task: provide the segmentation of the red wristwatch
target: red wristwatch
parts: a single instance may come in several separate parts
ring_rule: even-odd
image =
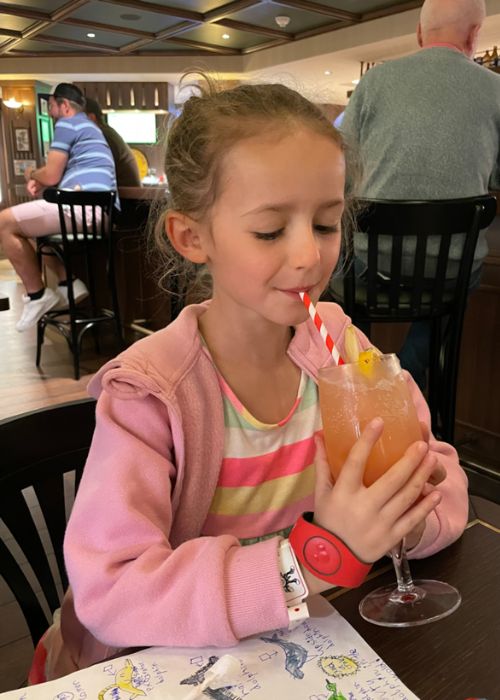
[[[298,560],[303,565],[315,576],[337,586],[348,587],[357,587],[362,583],[373,565],[360,561],[346,545],[335,535],[313,523],[313,512],[306,512],[296,522],[289,535],[289,541]]]

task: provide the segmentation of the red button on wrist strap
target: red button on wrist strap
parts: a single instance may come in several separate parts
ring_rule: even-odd
[[[371,564],[362,563],[340,539],[328,531],[312,523],[313,513],[304,513],[296,522],[289,536],[289,540],[297,558],[313,575],[334,585],[346,587],[356,587],[361,585],[371,568]]]

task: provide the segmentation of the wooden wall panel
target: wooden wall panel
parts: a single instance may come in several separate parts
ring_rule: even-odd
[[[163,109],[168,110],[173,105],[172,92],[172,86],[165,82],[145,83],[125,81],[115,82],[80,82],[76,83],[87,96],[97,100],[103,109]]]

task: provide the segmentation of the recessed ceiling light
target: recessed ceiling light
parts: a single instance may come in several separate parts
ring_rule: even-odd
[[[124,20],[132,21],[136,21],[140,19],[140,15],[132,13],[125,13],[120,15],[120,18]]]
[[[222,33],[222,39],[227,40],[231,37],[230,36],[228,33],[224,33],[223,35]]]
[[[356,79],[351,81],[353,85],[357,85],[360,81],[359,79]]]
[[[331,70],[328,70],[328,69],[324,71],[324,75],[328,76],[331,75]]]
[[[95,38],[95,33],[91,32],[90,32],[85,35],[89,38]]]

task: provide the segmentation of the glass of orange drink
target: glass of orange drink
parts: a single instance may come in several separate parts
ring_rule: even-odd
[[[357,361],[324,368],[319,370],[319,396],[326,452],[333,478],[337,478],[349,452],[367,424],[377,416],[384,420],[384,428],[366,463],[363,482],[368,487],[372,484],[402,457],[409,446],[422,438],[421,428],[405,376],[401,370],[397,356],[393,354],[382,355],[378,351],[370,350],[359,354]],[[412,581],[403,542],[391,552],[396,572],[397,587],[387,586],[374,590],[361,601],[359,608],[363,618],[378,625],[393,627],[403,627],[424,624],[444,617],[460,606],[461,596],[455,588],[443,582],[426,580]]]

